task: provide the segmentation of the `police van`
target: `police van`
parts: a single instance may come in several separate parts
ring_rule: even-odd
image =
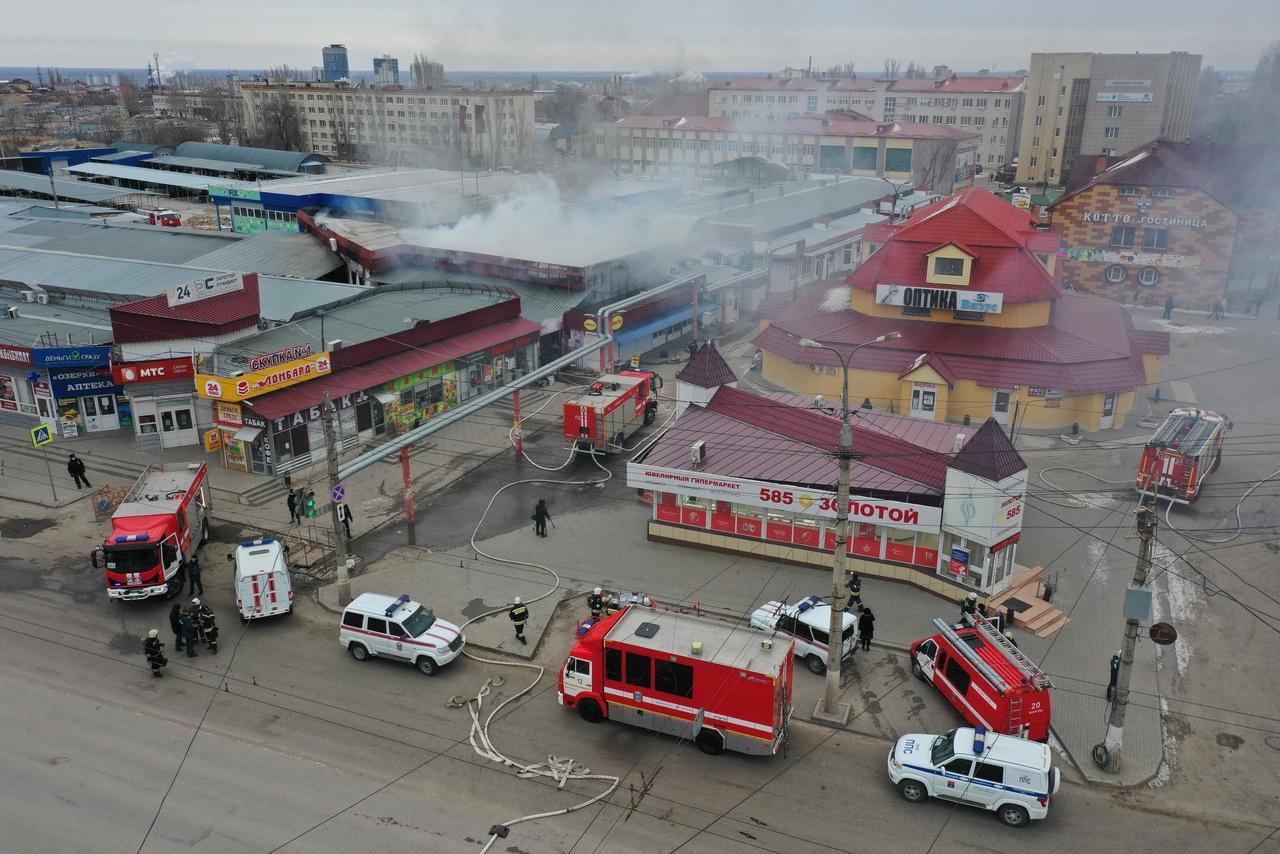
[[[287,563],[287,548],[270,536],[242,542],[233,554],[227,556],[235,565],[235,584],[236,604],[242,622],[260,618],[292,613],[294,593]]]
[[[424,674],[432,675],[461,654],[465,639],[459,627],[436,617],[432,611],[404,594],[396,598],[380,594],[364,593],[354,599],[344,610],[340,627],[340,643],[356,661],[366,661],[374,657],[385,657],[412,663]]]
[[[888,774],[906,800],[915,803],[933,797],[994,811],[1001,822],[1012,827],[1023,827],[1032,820],[1046,818],[1051,796],[1057,793],[1061,782],[1061,771],[1053,766],[1049,745],[1008,735],[992,734],[981,728],[959,728],[940,735],[912,734],[900,737],[888,756]]]
[[[819,674],[825,673],[828,650],[831,606],[819,596],[809,596],[793,604],[776,601],[767,602],[751,614],[750,623],[753,628],[779,633],[795,638],[795,655],[803,660],[812,673]],[[841,660],[854,654],[857,641],[857,621],[854,615],[844,612],[842,619]]]

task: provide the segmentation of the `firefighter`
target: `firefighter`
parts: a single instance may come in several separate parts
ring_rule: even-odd
[[[206,641],[203,629],[203,607],[199,598],[192,598],[189,612],[197,641],[202,642]]]
[[[604,608],[604,600],[601,587],[597,586],[588,597],[588,604],[592,617],[599,619],[602,615]]]
[[[970,593],[966,599],[962,602],[960,608],[961,612],[960,619],[962,623],[969,623],[971,615],[975,613],[977,609],[977,593]]]
[[[1107,701],[1113,701],[1115,697],[1121,660],[1121,651],[1119,650],[1110,658],[1110,675],[1106,695]]]
[[[1017,644],[1013,634],[1009,629],[1004,632],[1004,636],[1015,649],[1018,648],[1018,644]]]
[[[189,581],[190,587],[188,595],[195,595],[198,586],[200,595],[204,595],[204,586],[201,578],[202,568],[199,562],[198,554],[193,553],[189,561],[186,565],[186,570]]]
[[[179,616],[180,629],[181,629],[184,647],[186,648],[188,657],[194,657],[198,654],[195,650],[195,627],[192,610],[181,610]]]
[[[514,597],[513,607],[509,610],[509,617],[513,623],[516,639],[523,644],[528,644],[524,634],[524,628],[529,616],[528,608],[522,604],[521,597]]]
[[[861,594],[861,581],[860,574],[856,571],[852,571],[847,580],[846,585],[849,591],[849,601],[846,610],[851,607],[859,611],[863,611],[863,606]]]
[[[167,666],[167,659],[163,653],[163,644],[159,639],[159,630],[150,630],[144,643],[144,653],[151,670],[153,677],[162,677],[161,668]]]
[[[531,518],[533,519],[535,534],[542,537],[547,537],[547,522],[552,518],[547,508],[545,498],[540,498],[538,501]]]
[[[213,654],[217,653],[219,629],[216,624],[216,619],[214,614],[211,609],[206,606],[201,605],[199,612],[198,619],[200,630]]]

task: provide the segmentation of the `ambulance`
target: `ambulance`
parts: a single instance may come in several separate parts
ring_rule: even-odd
[[[777,601],[769,601],[753,612],[750,618],[751,625],[756,628],[785,635],[795,639],[795,656],[805,662],[810,671],[816,674],[825,673],[829,644],[831,605],[818,596],[810,596],[793,604]],[[844,613],[842,619],[841,660],[853,656],[857,641],[857,622],[854,614]]]
[[[999,631],[993,622],[979,615],[971,615],[969,624],[950,625],[941,619],[933,620],[939,634],[914,642],[910,648],[911,668],[917,677],[933,685],[968,723],[995,733],[1011,735],[1047,743],[1051,720],[1050,690],[1053,686],[1046,674]]]
[[[727,750],[750,754],[774,755],[782,748],[793,711],[794,640],[776,638],[748,628],[671,611],[655,612],[632,604],[592,624],[574,646],[558,677],[558,702],[592,724],[607,719],[692,740],[704,753],[715,755]]]
[[[235,584],[236,604],[242,622],[260,618],[292,613],[294,594],[291,578],[287,564],[287,548],[270,536],[242,542],[233,554],[226,557],[235,564]]]

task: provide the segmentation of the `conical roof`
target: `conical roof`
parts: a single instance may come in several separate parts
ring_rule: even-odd
[[[702,346],[686,366],[677,373],[676,380],[707,389],[715,388],[735,382],[738,378],[713,345],[709,342]]]
[[[994,418],[988,418],[970,438],[952,460],[949,467],[995,482],[999,481],[1027,468],[1025,462]]]

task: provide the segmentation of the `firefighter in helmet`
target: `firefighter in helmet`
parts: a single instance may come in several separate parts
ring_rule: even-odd
[[[144,642],[144,653],[147,661],[150,666],[153,677],[162,677],[161,668],[167,666],[167,659],[163,653],[163,642],[159,640],[159,630],[151,629]]]
[[[848,577],[846,583],[849,593],[849,601],[845,609],[853,608],[859,611],[863,611],[863,606],[861,594],[861,581],[860,574],[856,571],[852,571]]]
[[[528,608],[522,604],[521,596],[514,597],[513,606],[509,612],[509,617],[513,623],[516,639],[523,644],[528,644],[524,634],[524,628],[529,616]]]
[[[601,587],[597,586],[588,597],[588,604],[592,617],[598,619],[602,616],[604,608],[604,600]]]
[[[960,619],[962,623],[969,623],[973,614],[977,611],[977,593],[970,593],[965,600],[962,601],[960,608],[961,612]]]
[[[219,631],[213,611],[207,606],[194,604],[200,601],[193,599],[193,607],[198,608],[196,619],[199,629],[212,653],[217,653]]]

